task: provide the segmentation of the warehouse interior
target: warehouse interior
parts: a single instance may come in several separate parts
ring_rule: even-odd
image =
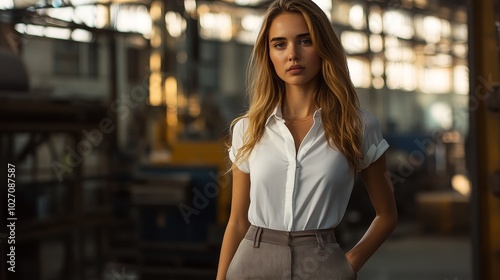
[[[227,148],[229,123],[247,109],[245,82],[248,58],[269,0],[0,0],[0,151],[2,166],[15,166],[15,190],[2,186],[0,218],[0,279],[44,280],[175,279],[215,279],[221,241],[230,212],[231,186]],[[346,51],[351,76],[362,105],[375,114],[391,147],[387,152],[388,166],[398,207],[399,222],[395,232],[358,274],[360,280],[500,279],[500,223],[500,151],[497,143],[500,139],[500,0],[314,0],[326,12]],[[375,215],[361,180],[356,183],[347,211],[336,232],[343,250],[355,245]],[[10,211],[9,194],[15,194],[15,232],[8,227]],[[9,269],[12,231],[15,235],[15,273]]]

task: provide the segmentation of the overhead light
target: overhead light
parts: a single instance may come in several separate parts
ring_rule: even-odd
[[[260,16],[250,14],[248,15],[244,15],[241,20],[241,22],[242,28],[248,31],[254,31],[259,30],[262,21],[262,17]]]
[[[391,10],[393,11],[388,11],[384,13],[383,18],[383,28],[386,33],[402,38],[407,39],[411,39],[414,34],[413,23],[411,17],[406,13],[401,12],[396,10]]]
[[[69,40],[71,37],[71,30],[69,29],[55,27],[51,27],[49,26],[44,28],[44,34],[46,37],[58,39]]]
[[[196,0],[184,0],[184,5],[186,12],[190,13],[194,13],[192,12],[196,11]]]
[[[185,31],[186,27],[186,20],[178,13],[171,11],[170,11],[166,13],[165,18],[166,27],[169,34],[173,37],[178,37]]]
[[[44,35],[44,28],[43,26],[28,24],[26,27],[26,34],[30,35],[35,36],[43,37]]]
[[[75,29],[71,34],[71,39],[75,41],[84,42],[91,42],[93,39],[93,34],[90,32],[86,30],[80,29]]]
[[[14,1],[12,0],[0,0],[0,10],[6,10],[14,8]]]
[[[365,13],[362,6],[360,5],[353,5],[349,11],[349,22],[351,26],[355,29],[359,29],[357,30],[364,29],[366,26]]]
[[[367,35],[363,33],[358,31],[343,31],[340,35],[341,42],[345,49],[347,53],[362,53],[367,51],[368,49],[368,40]]]
[[[200,19],[200,24],[201,28],[200,33],[201,37],[205,39],[216,39],[224,41],[230,41],[233,35],[232,24],[232,20],[230,15],[225,13],[213,13],[209,12],[201,14]]]
[[[423,69],[419,76],[420,78],[419,82],[420,88],[424,93],[435,94],[445,94],[450,92],[452,85],[451,77],[452,79],[452,74],[449,68],[437,67],[430,67]]]
[[[466,176],[462,174],[457,174],[452,177],[452,186],[454,190],[465,196],[469,197],[471,192],[471,185],[470,181],[467,176]]]
[[[382,17],[379,12],[371,12],[369,16],[369,28],[372,33],[376,34],[380,34],[383,30]]]

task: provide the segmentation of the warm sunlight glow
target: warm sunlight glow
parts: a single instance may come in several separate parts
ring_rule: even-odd
[[[395,10],[391,10],[393,11],[388,11],[384,13],[383,18],[383,28],[386,33],[392,35],[405,39],[410,39],[414,36],[413,22],[411,18],[408,14]]]
[[[366,34],[362,33],[363,32],[351,31],[345,31],[340,34],[342,44],[347,53],[362,53],[367,51],[368,49],[368,40]]]
[[[153,50],[150,56],[150,70],[153,72],[159,72],[161,69],[161,56],[158,51],[155,50],[154,52]]]
[[[150,74],[149,83],[149,102],[151,106],[160,106],[162,103],[162,89],[161,85],[162,79],[161,75],[162,74],[154,72]]]
[[[349,22],[351,26],[355,29],[360,30],[365,28],[366,24],[365,13],[362,6],[360,5],[356,5],[352,6],[349,12]]]
[[[14,1],[12,0],[0,0],[0,10],[4,9],[5,10],[14,8]]]
[[[93,34],[90,32],[86,30],[80,29],[75,29],[71,34],[71,39],[75,41],[84,42],[91,42],[93,39]]]
[[[224,41],[228,41],[232,38],[233,34],[232,25],[232,20],[230,14],[220,13],[214,13],[209,12],[201,14],[200,19],[200,27],[201,25],[200,33],[201,37],[205,39],[216,39]]]
[[[468,178],[464,175],[460,174],[457,174],[452,177],[452,186],[454,190],[465,196],[470,196],[471,190],[471,184]]]
[[[177,125],[178,120],[177,116],[178,98],[177,81],[174,77],[170,76],[165,81],[165,90],[164,88],[167,108],[167,122],[169,126],[173,126]]]
[[[415,90],[417,86],[416,75],[416,70],[415,65],[410,63],[396,62],[388,62],[386,67],[387,83],[388,88],[393,89],[402,89],[407,91],[411,91]]]
[[[383,40],[381,36],[376,34],[372,34],[371,36],[370,34],[369,40],[370,50],[375,53],[381,52],[383,49]]]
[[[351,79],[355,87],[364,88],[369,88],[371,84],[371,80],[370,69],[368,62],[364,59],[360,58],[355,58],[349,57],[347,60]]]
[[[419,79],[419,83],[421,91],[425,93],[438,94],[450,93],[452,84],[451,77],[451,73],[449,68],[431,67],[433,68],[425,68],[420,71]]]
[[[454,67],[453,74],[453,80],[454,90],[456,94],[465,95],[469,94],[469,70],[467,66],[463,65],[458,65]]]
[[[380,34],[383,30],[382,17],[380,13],[378,12],[371,12],[369,18],[369,28],[372,33],[376,34]]]
[[[169,34],[173,37],[179,37],[185,30],[187,25],[186,21],[180,14],[175,12],[170,11],[166,13],[165,18],[166,27]]]

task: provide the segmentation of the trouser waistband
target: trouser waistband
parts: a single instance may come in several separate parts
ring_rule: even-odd
[[[245,238],[253,241],[253,247],[258,248],[261,242],[274,244],[284,246],[291,246],[309,244],[317,244],[323,249],[323,244],[336,243],[334,229],[321,229],[315,230],[293,231],[282,231],[259,227],[251,225],[246,234]]]

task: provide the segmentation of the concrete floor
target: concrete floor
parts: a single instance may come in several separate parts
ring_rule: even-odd
[[[436,234],[400,234],[390,238],[375,254],[365,265],[358,274],[358,280],[472,280],[472,257],[470,237],[466,235],[460,235],[448,236]]]

